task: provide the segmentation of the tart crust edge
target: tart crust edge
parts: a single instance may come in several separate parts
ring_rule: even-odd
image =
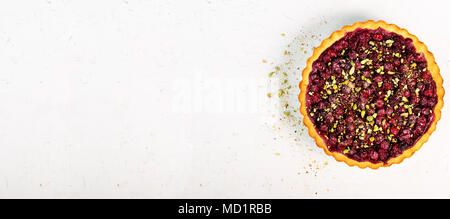
[[[302,72],[302,81],[299,83],[300,91],[298,98],[301,104],[300,107],[300,111],[304,118],[303,121],[308,130],[309,135],[314,138],[317,145],[323,149],[326,154],[334,157],[337,161],[344,162],[350,166],[357,166],[362,169],[368,167],[372,169],[377,169],[380,167],[387,167],[393,164],[399,164],[405,159],[411,157],[416,151],[420,149],[425,142],[427,142],[431,134],[435,131],[437,123],[441,117],[441,110],[443,106],[443,97],[445,92],[443,86],[443,80],[440,74],[440,70],[436,62],[433,54],[429,52],[425,44],[418,39],[415,35],[411,34],[405,29],[401,28],[394,24],[388,24],[382,20],[378,21],[369,20],[364,22],[357,22],[352,25],[345,26],[340,30],[333,32],[330,37],[322,41],[321,45],[314,49],[313,55],[307,60],[306,66]],[[380,27],[388,31],[394,32],[406,38],[411,38],[418,53],[423,53],[427,61],[428,68],[436,85],[436,90],[438,101],[434,109],[435,117],[426,133],[410,148],[406,150],[399,156],[389,159],[386,163],[382,162],[378,163],[372,163],[368,161],[359,162],[350,158],[338,152],[333,152],[329,151],[327,145],[317,132],[314,125],[307,114],[306,101],[307,86],[309,83],[309,73],[311,72],[313,62],[318,59],[321,54],[335,42],[344,37],[345,33],[353,31],[359,28],[372,29],[376,29]]]

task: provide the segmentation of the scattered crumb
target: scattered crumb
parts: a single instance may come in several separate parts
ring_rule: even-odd
[[[301,73],[310,54],[313,50],[315,45],[320,44],[322,36],[309,31],[301,31],[301,33],[294,38],[292,42],[288,44],[284,50],[281,50],[281,61],[275,64],[269,75],[270,90],[267,91],[268,101],[277,103],[270,112],[274,122],[267,127],[273,129],[274,136],[272,137],[274,141],[288,141],[292,140],[291,146],[303,146],[308,145],[309,148],[303,149],[312,152],[315,146],[303,141],[310,138],[307,133],[307,128],[303,125],[302,116],[299,112],[299,106],[298,95],[300,90],[298,85],[301,79]],[[316,161],[306,157],[301,157],[303,169],[298,170],[298,176],[302,173],[311,174],[315,177],[319,171],[329,164],[326,162]],[[283,32],[280,36],[284,37],[287,35]],[[276,156],[280,156],[280,153],[275,153]],[[268,63],[264,58],[263,63]]]

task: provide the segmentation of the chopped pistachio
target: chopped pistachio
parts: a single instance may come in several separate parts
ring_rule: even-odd
[[[361,64],[365,65],[366,64],[370,65],[372,62],[373,61],[369,59],[365,59],[361,61]]]
[[[376,124],[374,127],[374,132],[376,132],[380,130],[380,129]]]
[[[345,154],[347,154],[350,150],[350,148],[348,147],[342,152]]]
[[[376,69],[377,74],[378,73],[380,73],[384,70],[384,66],[379,67],[381,68]]]
[[[355,71],[355,67],[353,64],[351,68],[349,71],[349,75],[352,75]]]
[[[397,86],[400,79],[398,78],[394,78],[393,81],[396,86]]]
[[[388,39],[390,40],[386,40],[386,43],[388,47],[391,47],[394,42],[394,40]]]

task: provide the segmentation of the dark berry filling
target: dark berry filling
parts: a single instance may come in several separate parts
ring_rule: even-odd
[[[431,123],[434,119],[434,108],[437,102],[436,85],[427,67],[427,62],[423,54],[417,53],[411,39],[403,37],[395,33],[379,28],[375,30],[359,29],[348,33],[323,52],[313,64],[309,77],[306,99],[307,103],[307,111],[317,130],[326,143],[330,151],[343,153],[349,158],[359,161],[369,161],[373,163],[386,162],[390,159],[398,156],[408,149],[412,147],[429,128]]]

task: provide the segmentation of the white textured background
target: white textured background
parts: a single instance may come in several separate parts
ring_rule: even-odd
[[[450,18],[448,1],[343,1],[193,0],[189,1],[141,0],[59,0],[14,1],[0,0],[0,198],[83,198],[293,198],[378,197],[450,197],[450,115],[446,105],[436,131],[421,150],[401,164],[375,171],[346,166],[325,155],[303,131],[301,125],[291,128],[292,121],[283,119],[275,96],[269,99],[266,94],[274,89],[267,75],[286,61],[285,49],[297,50],[298,42],[306,43],[306,54],[294,56],[300,69],[289,70],[290,84],[299,83],[295,71],[299,73],[312,49],[333,31],[353,22],[370,19],[382,19],[406,28],[425,42],[435,55],[445,81],[443,86],[449,91],[450,46],[448,25]],[[296,106],[294,88],[289,104]],[[444,102],[450,103],[448,93]]]

